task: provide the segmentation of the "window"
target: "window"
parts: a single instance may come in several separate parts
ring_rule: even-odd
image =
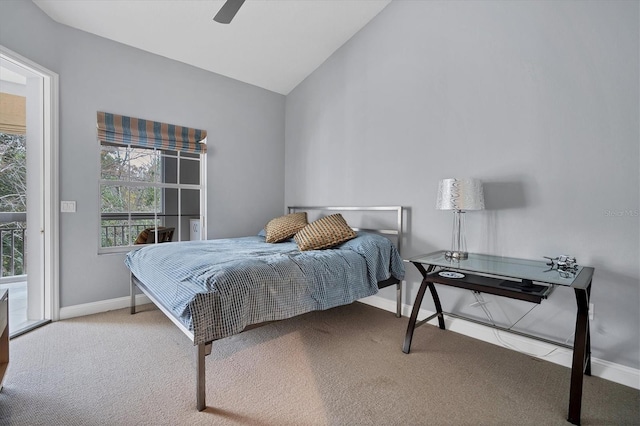
[[[150,137],[128,141],[132,143],[113,142],[117,137],[100,136],[100,112],[98,122],[100,145],[100,252],[114,252],[130,250],[135,244],[162,241],[160,235],[162,230],[168,231],[169,241],[183,241],[191,239],[190,230],[193,219],[200,221],[200,231],[204,229],[205,188],[204,183],[205,156],[195,150],[192,145],[176,150],[175,140],[171,144],[149,141]],[[133,124],[136,128],[154,126],[143,120],[143,124]],[[105,120],[108,128],[109,116]]]

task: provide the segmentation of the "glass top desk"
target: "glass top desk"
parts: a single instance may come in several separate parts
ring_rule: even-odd
[[[445,329],[444,315],[460,318],[494,328],[569,348],[573,350],[568,421],[574,424],[580,424],[583,374],[591,375],[590,336],[588,318],[588,310],[593,272],[594,268],[578,266],[568,271],[559,270],[550,266],[547,262],[469,253],[468,259],[455,259],[445,256],[445,250],[415,257],[407,260],[419,270],[423,278],[412,309],[403,347],[403,352],[409,353],[415,328],[437,317],[440,329]],[[446,285],[535,303],[539,303],[548,297],[556,287],[574,288],[577,304],[577,310],[575,334],[573,346],[553,341],[448,312],[443,312],[435,284]],[[417,318],[427,287],[435,303],[436,313],[418,323]]]

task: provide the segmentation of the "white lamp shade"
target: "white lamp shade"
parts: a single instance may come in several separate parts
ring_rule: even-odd
[[[482,183],[479,179],[462,179],[451,178],[441,180],[439,183],[436,206],[437,209],[446,210],[457,210],[461,211],[476,210],[480,210],[484,209],[484,199]]]

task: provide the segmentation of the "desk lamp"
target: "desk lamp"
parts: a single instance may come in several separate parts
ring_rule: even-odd
[[[484,198],[482,184],[480,180],[476,179],[463,179],[449,178],[440,180],[438,190],[436,208],[442,210],[453,210],[454,214],[453,228],[451,250],[445,253],[445,257],[456,259],[467,259],[466,242],[464,224],[464,212],[470,210],[480,210],[484,209]]]

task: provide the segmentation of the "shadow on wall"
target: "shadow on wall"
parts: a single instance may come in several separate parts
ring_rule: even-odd
[[[485,202],[485,210],[484,214],[485,218],[483,233],[484,249],[481,251],[493,254],[500,254],[500,248],[503,247],[503,239],[500,234],[499,211],[507,210],[522,209],[528,207],[531,199],[531,192],[530,187],[523,177],[500,181],[483,181],[483,187]]]
[[[512,181],[501,181],[497,182],[483,181],[483,186],[485,201],[485,209],[490,211],[512,209],[519,209],[527,207],[527,195],[525,189],[526,186],[523,180],[514,180]]]

